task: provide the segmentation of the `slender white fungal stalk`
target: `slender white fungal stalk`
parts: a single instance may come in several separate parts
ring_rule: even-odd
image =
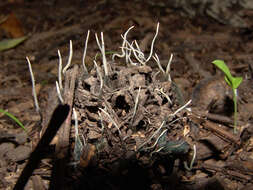
[[[126,52],[126,56],[127,62],[126,60],[127,63],[130,62],[130,64],[135,66],[139,64],[134,62],[133,62],[131,58],[132,50],[129,48],[125,47]],[[132,47],[133,43],[133,41],[131,44]]]
[[[163,121],[159,128],[152,134],[150,138],[138,147],[138,151],[139,150],[150,141],[151,141],[154,136],[159,132],[165,123],[165,121]]]
[[[85,74],[88,74],[88,72],[87,68],[85,64],[85,60],[86,54],[88,43],[89,38],[90,30],[88,30],[86,38],[84,50],[82,60],[82,62]]]
[[[155,35],[152,41],[151,46],[150,53],[148,57],[149,58],[147,58],[145,63],[147,63],[150,59],[152,57],[154,44],[155,41],[159,31],[159,22],[158,22]]]
[[[32,85],[32,90],[34,101],[34,103],[36,111],[37,112],[39,113],[40,112],[40,108],[38,102],[37,95],[35,87],[35,81],[33,73],[32,68],[30,61],[28,57],[26,57],[26,61],[27,60],[30,73]]]
[[[134,28],[134,26],[132,26],[125,32],[124,37],[122,34],[121,36],[123,39],[122,46],[121,50],[122,52],[121,56],[120,54],[113,54],[112,57],[113,62],[115,58],[115,57],[119,57],[122,58],[126,55],[125,54],[124,48],[127,40],[126,41],[127,34],[128,34],[130,30]]]
[[[196,158],[196,146],[194,143],[193,148],[193,155],[190,165],[190,166],[189,168],[186,161],[184,161],[184,167],[189,171],[191,171],[195,160]]]
[[[122,34],[121,36],[123,39],[122,47],[121,48],[122,54],[113,54],[112,58],[113,62],[116,56],[121,58],[125,56],[126,58],[126,63],[130,62],[131,64],[136,65],[138,65],[132,62],[130,57],[131,53],[132,52],[133,52],[135,59],[140,63],[138,64],[144,65],[149,61],[152,56],[154,47],[154,44],[158,34],[159,30],[159,23],[158,23],[156,28],[156,32],[154,37],[151,43],[151,47],[149,55],[146,60],[144,53],[140,48],[136,40],[135,39],[132,43],[128,42],[126,38],[128,33],[133,27],[133,26],[128,29],[124,36]],[[128,49],[129,51],[128,56],[127,53]],[[100,44],[99,47],[101,50]],[[134,44],[135,46],[135,47],[133,46]]]
[[[105,53],[105,47],[103,35],[103,32],[101,32],[101,46],[97,35],[96,33],[95,35],[96,41],[102,55],[102,60],[104,68],[105,76],[108,76],[108,71],[106,58]]]
[[[58,81],[56,81],[56,88],[58,97],[62,105],[64,102],[64,101],[62,97],[60,88],[59,87]]]
[[[139,87],[135,102],[133,114],[131,121],[132,124],[136,113],[136,112],[139,101],[139,99],[141,87]]]
[[[68,60],[67,64],[64,68],[62,72],[63,72],[64,75],[66,71],[69,67],[70,67],[72,59],[73,53],[72,39],[71,41],[70,39],[70,48]]]
[[[98,112],[99,117],[101,121],[101,127],[102,125],[101,131],[103,134],[104,128],[103,119],[101,113],[102,112]]]
[[[103,78],[101,72],[100,72],[97,64],[95,60],[93,61],[96,68],[97,73],[99,77],[100,83],[99,95],[100,94],[101,94],[104,82],[103,83]]]
[[[75,136],[76,138],[79,134],[78,129],[78,123],[77,114],[74,107],[73,110],[73,114],[75,123],[74,127],[75,125]]]
[[[99,108],[103,113],[107,115],[110,120],[115,126],[117,129],[120,135],[121,135],[121,132],[118,125],[116,123],[112,118],[109,113],[104,110],[105,109]]]
[[[164,92],[163,93],[163,88],[159,89],[154,89],[159,92],[168,100],[169,104],[172,104],[172,102],[168,95]]]
[[[58,75],[59,87],[61,91],[63,89],[62,80],[62,58],[60,52],[60,50],[58,50],[59,63],[58,70]]]
[[[138,57],[144,61],[145,61],[145,57],[144,54],[140,48],[136,40],[134,40],[134,43],[138,51],[138,55],[139,53]]]
[[[83,147],[85,143],[85,140],[83,136],[82,137],[84,142],[82,144],[82,142],[79,136],[78,125],[78,121],[77,114],[74,108],[73,109],[73,113],[75,124],[74,126],[75,130],[75,139],[74,154],[74,160],[77,162],[74,162],[78,164],[80,160],[80,157],[83,151]]]
[[[126,42],[129,47],[133,52],[135,57],[141,65],[145,65],[145,61],[136,54],[137,51],[139,55],[141,53],[143,53],[133,47],[133,44],[132,46],[133,42],[131,45],[127,40]]]
[[[155,147],[156,146],[158,142],[161,137],[161,135],[162,137],[164,133],[168,131],[167,130],[166,128],[158,137],[153,145],[150,147],[145,148],[145,150],[151,149]]]
[[[165,72],[160,63],[160,60],[157,54],[155,52],[155,56],[154,54],[153,58],[157,64],[159,68],[162,72],[164,75],[165,73]]]
[[[174,116],[179,112],[181,111],[189,105],[192,101],[193,100],[189,100],[186,104],[181,107],[172,114],[168,115],[170,116]]]
[[[157,153],[161,151],[161,150],[165,148],[163,147],[165,146],[159,148],[159,149],[152,152],[151,152],[150,156],[151,156],[155,153]]]
[[[168,81],[171,82],[171,77],[169,71],[170,73],[170,68],[173,56],[173,54],[171,54],[171,55],[166,68],[166,74],[168,77]]]

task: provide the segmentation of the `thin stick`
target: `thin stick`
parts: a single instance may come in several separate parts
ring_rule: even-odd
[[[32,90],[34,101],[35,106],[36,110],[36,112],[40,113],[40,108],[38,102],[37,95],[35,87],[35,81],[33,73],[32,68],[30,61],[28,57],[26,57],[27,60],[30,73],[32,85]]]

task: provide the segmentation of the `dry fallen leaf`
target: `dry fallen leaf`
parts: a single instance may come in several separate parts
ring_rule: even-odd
[[[14,13],[10,13],[7,18],[8,19],[6,19],[0,24],[0,28],[1,28],[13,38],[18,38],[24,36],[24,33],[22,25],[15,15]]]

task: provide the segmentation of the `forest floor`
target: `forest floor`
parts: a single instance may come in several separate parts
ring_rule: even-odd
[[[249,28],[237,28],[221,24],[207,17],[201,16],[191,19],[186,16],[182,16],[180,11],[139,1],[24,1],[20,0],[14,3],[4,1],[0,3],[1,13],[6,16],[11,15],[17,23],[12,34],[6,25],[0,27],[0,39],[13,37],[20,32],[28,37],[21,45],[0,53],[0,108],[9,112],[19,119],[28,131],[26,132],[5,114],[0,113],[0,189],[12,189],[29,159],[32,151],[38,143],[55,107],[56,97],[52,99],[52,90],[56,94],[55,83],[58,79],[58,57],[57,50],[60,50],[64,66],[68,60],[70,39],[73,44],[73,52],[72,65],[79,65],[78,75],[72,66],[70,77],[74,75],[78,78],[74,89],[73,106],[76,110],[81,133],[84,137],[84,148],[80,163],[73,164],[74,132],[71,128],[70,142],[67,159],[64,166],[65,174],[56,179],[52,179],[57,144],[61,139],[56,139],[42,151],[43,158],[26,185],[26,189],[49,189],[52,180],[65,186],[59,189],[190,189],[198,190],[205,189],[245,190],[253,189],[253,125],[253,77],[253,31]],[[174,84],[156,76],[159,69],[153,58],[142,67],[132,68],[123,63],[123,59],[116,59],[117,64],[112,62],[110,83],[105,83],[102,99],[100,95],[96,96],[96,86],[99,90],[99,82],[93,62],[95,56],[101,70],[101,54],[96,42],[95,33],[104,35],[106,58],[110,60],[114,52],[121,52],[122,36],[131,26],[135,26],[127,35],[129,41],[136,40],[147,57],[149,55],[151,42],[154,36],[159,21],[159,31],[154,46],[154,51],[159,57],[162,66],[165,70],[172,53],[170,76]],[[223,75],[211,62],[217,59],[225,60],[233,75],[243,77],[243,81],[238,90],[238,132],[233,134],[233,94],[225,82]],[[36,89],[43,118],[34,108],[31,80],[26,57],[30,59],[36,82]],[[87,30],[91,30],[86,57],[86,63],[91,76],[86,78],[81,75],[82,60]],[[253,27],[253,11],[246,11],[248,26]],[[136,113],[132,117],[138,93],[140,101]],[[189,100],[193,100],[186,108],[175,114],[177,109],[185,105]],[[105,115],[106,110],[115,116],[112,121]],[[120,125],[118,130],[113,120]],[[185,167],[191,163],[193,164],[191,168]],[[167,98],[164,94],[168,95],[172,102]]]

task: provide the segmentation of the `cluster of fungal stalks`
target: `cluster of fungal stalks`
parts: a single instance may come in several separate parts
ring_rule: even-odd
[[[183,155],[189,152],[190,146],[185,139],[185,133],[183,136],[185,117],[186,108],[191,102],[191,100],[183,105],[179,105],[170,74],[170,67],[173,56],[172,54],[165,69],[161,65],[158,55],[154,51],[154,46],[159,30],[159,22],[154,37],[151,44],[151,48],[148,56],[141,50],[136,40],[129,42],[127,38],[128,33],[135,27],[131,26],[122,37],[121,53],[113,53],[111,62],[107,60],[103,33],[101,33],[101,39],[95,34],[97,44],[101,54],[102,59],[100,64],[94,59],[94,68],[89,71],[86,66],[85,61],[90,31],[88,31],[85,44],[82,61],[82,70],[79,74],[76,83],[73,101],[73,110],[74,126],[73,139],[74,147],[72,151],[74,165],[78,165],[81,161],[86,159],[86,165],[91,159],[91,150],[93,151],[92,156],[96,157],[96,160],[104,166],[108,167],[108,163],[116,162],[121,158],[143,160],[142,154],[152,158],[155,154],[164,155]],[[71,69],[72,52],[72,43],[70,40],[70,51],[68,61],[63,69],[61,55],[58,49],[59,63],[58,81],[56,81],[56,86],[59,102],[64,103],[62,79],[68,69]],[[33,87],[33,93],[36,109],[39,113],[39,107],[35,89],[34,79],[29,59],[27,58],[31,75]],[[155,70],[148,65],[154,60],[158,67]],[[190,165],[191,169],[196,153],[196,148],[194,145],[194,155]],[[124,61],[124,65],[117,63],[117,60]]]

